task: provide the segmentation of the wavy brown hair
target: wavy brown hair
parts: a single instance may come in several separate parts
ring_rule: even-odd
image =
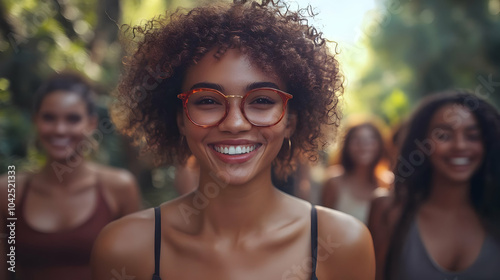
[[[124,71],[115,93],[117,100],[112,109],[115,122],[121,131],[130,136],[147,151],[156,156],[157,163],[172,163],[176,160],[183,162],[190,153],[185,144],[179,145],[182,140],[176,122],[176,115],[182,108],[181,101],[175,96],[181,92],[181,84],[187,68],[196,63],[208,52],[213,49],[217,50],[215,56],[220,57],[229,49],[236,48],[245,53],[254,64],[266,73],[275,72],[286,82],[288,92],[294,96],[288,106],[297,116],[296,133],[291,137],[292,147],[288,147],[288,139],[282,147],[274,164],[279,167],[290,167],[292,156],[298,152],[306,153],[311,159],[316,159],[316,152],[325,145],[331,132],[335,131],[340,118],[338,107],[339,97],[343,92],[343,80],[336,57],[328,49],[322,34],[308,24],[307,17],[311,15],[310,9],[301,9],[295,12],[288,10],[288,6],[280,1],[268,1],[259,2],[237,1],[231,4],[223,3],[195,8],[187,12],[179,10],[169,15],[150,20],[143,26],[127,28],[125,34],[132,34],[135,42],[130,53],[124,60]],[[325,125],[334,127],[325,130]]]

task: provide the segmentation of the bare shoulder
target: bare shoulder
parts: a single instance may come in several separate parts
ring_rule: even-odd
[[[15,185],[16,190],[17,189],[22,188],[26,182],[29,176],[32,176],[32,173],[24,172],[19,172],[15,171],[14,173],[8,173],[0,174],[0,190],[5,190],[10,186]]]
[[[104,186],[111,189],[116,190],[127,188],[136,187],[137,183],[135,178],[133,174],[129,171],[124,169],[107,166],[93,163],[92,166],[97,171],[100,176],[100,180],[102,180]]]
[[[343,180],[343,176],[342,175],[331,177],[325,181],[324,186],[324,187],[333,188],[337,188],[342,185]]]
[[[137,279],[145,279],[150,278],[154,270],[154,213],[153,209],[149,209],[131,214],[117,220],[109,224],[102,230],[94,244],[91,260],[93,279],[113,279],[120,275],[130,277]]]
[[[338,211],[323,207],[317,206],[318,218],[318,267],[317,274],[319,279],[374,279],[375,275],[375,263],[373,245],[371,236],[366,226],[356,219],[351,216]]]
[[[141,207],[141,202],[140,191],[136,179],[132,173],[127,170],[106,166],[96,164],[92,164],[94,169],[98,172],[100,181],[105,191],[108,202],[113,210],[117,213],[118,216],[123,216],[138,211]]]
[[[317,211],[318,215],[318,229],[319,233],[329,234],[337,239],[343,243],[348,242],[356,242],[356,240],[364,234],[366,229],[365,225],[353,217],[345,213],[324,207],[316,206]]]
[[[123,217],[109,224],[102,230],[94,244],[91,260],[92,272],[92,280],[127,279],[151,279],[154,269],[155,216],[154,209],[150,208]],[[176,228],[176,224],[184,224],[179,218],[179,207],[185,198],[182,197],[165,203],[160,206],[161,214],[161,236],[165,235],[169,228]],[[164,247],[165,243],[162,236],[161,246]],[[166,252],[163,248],[161,252]]]
[[[342,176],[333,176],[335,177],[331,177],[324,182],[321,195],[321,205],[322,205],[326,207],[331,207],[335,208],[336,206],[340,190],[340,187],[344,184],[342,183],[343,181]]]
[[[0,201],[2,201],[0,209],[0,214],[5,215],[7,210],[8,203],[2,203],[8,201],[8,197],[14,199],[16,204],[18,203],[21,196],[24,190],[24,187],[28,178],[32,175],[31,173],[23,172],[18,173],[18,172],[14,170],[15,172],[7,173],[0,175]]]
[[[342,175],[345,171],[342,165],[338,164],[334,165],[333,165],[326,168],[325,173],[325,174],[327,178],[338,177]]]

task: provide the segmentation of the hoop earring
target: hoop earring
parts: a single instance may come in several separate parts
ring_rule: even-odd
[[[291,138],[288,138],[288,152],[290,158],[292,150],[292,145]]]

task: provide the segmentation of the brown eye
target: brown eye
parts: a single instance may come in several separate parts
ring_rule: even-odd
[[[480,141],[482,138],[482,136],[480,132],[471,132],[473,133],[468,133],[466,136],[469,141]]]
[[[50,122],[55,120],[56,118],[53,114],[45,113],[43,114],[42,114],[41,118],[43,121]]]
[[[440,133],[442,134],[438,134],[438,139],[444,141],[449,140],[450,138],[450,137],[449,133]]]
[[[451,139],[451,133],[449,132],[440,130],[434,133],[434,137],[436,140],[443,141],[447,141]]]
[[[211,105],[220,104],[220,103],[213,99],[209,98],[205,98],[203,99],[198,100],[193,104],[198,105]]]
[[[77,123],[81,121],[82,120],[82,116],[78,114],[71,114],[69,115],[68,115],[66,119],[67,119],[68,122],[73,123]]]

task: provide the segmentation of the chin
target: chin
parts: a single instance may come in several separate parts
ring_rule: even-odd
[[[258,177],[252,172],[247,169],[237,170],[230,170],[224,169],[226,170],[211,171],[211,177],[213,178],[217,178],[218,183],[223,188],[229,185],[235,186],[239,185],[243,185],[249,183],[252,179]],[[212,174],[217,174],[213,176]]]
[[[49,160],[60,162],[73,162],[77,161],[74,159],[79,156],[72,151],[73,150],[59,151],[55,151],[45,150]]]
[[[374,161],[374,159],[372,158],[361,158],[355,161],[355,165],[362,166],[369,166],[373,165]]]
[[[222,181],[223,185],[224,183],[223,187],[227,185],[233,185],[233,186],[246,184],[247,183],[250,181],[248,174],[239,176],[240,175],[234,174],[225,174],[227,175],[217,177]]]
[[[448,174],[447,178],[452,182],[454,182],[458,184],[466,183],[470,182],[471,179],[473,174],[471,173],[463,173],[461,174]]]

